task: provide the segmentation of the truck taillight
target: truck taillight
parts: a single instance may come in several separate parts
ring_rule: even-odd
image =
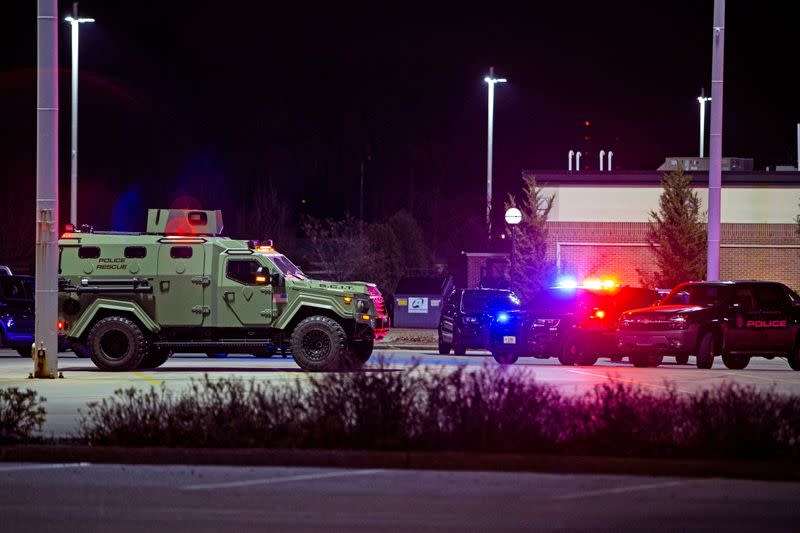
[[[600,309],[595,309],[592,314],[590,318],[603,319],[606,317],[606,313],[604,310]]]

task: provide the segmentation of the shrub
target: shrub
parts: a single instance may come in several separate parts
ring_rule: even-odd
[[[114,397],[90,404],[81,421],[82,436],[90,443],[103,445],[209,447],[280,447],[395,450],[436,450],[668,457],[800,458],[800,398],[729,384],[687,396],[669,384],[663,393],[613,381],[578,396],[561,394],[551,386],[538,383],[527,369],[494,367],[431,371],[417,367],[397,371],[380,363],[361,372],[314,375],[306,382],[280,387],[240,379],[200,380],[179,394],[162,389],[116,391]]]
[[[28,389],[22,390],[15,388],[0,389],[0,443],[9,443],[29,441],[33,432],[40,430],[45,420],[46,411],[41,404],[45,399],[37,395],[35,391]]]

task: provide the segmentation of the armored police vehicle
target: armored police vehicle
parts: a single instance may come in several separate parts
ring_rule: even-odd
[[[638,367],[659,366],[664,356],[675,356],[679,362],[685,363],[690,355],[695,355],[697,368],[711,368],[717,355],[728,369],[743,369],[749,364],[751,357],[786,357],[792,370],[800,370],[800,296],[781,283],[758,281],[721,281],[717,282],[691,282],[678,285],[657,306],[629,311],[622,315],[619,322],[618,342],[620,350]]]
[[[313,372],[357,368],[369,359],[375,343],[388,332],[388,319],[381,294],[375,285],[361,282],[335,282],[312,280],[269,243],[235,240],[220,235],[223,225],[221,211],[150,209],[146,233],[105,232],[68,227],[59,242],[59,329],[76,351],[88,354],[99,369],[117,371],[159,367],[175,352],[228,353],[262,353],[287,345],[298,365]]]

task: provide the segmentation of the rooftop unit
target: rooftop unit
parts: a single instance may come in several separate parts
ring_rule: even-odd
[[[706,157],[677,157],[674,156],[665,158],[664,162],[657,170],[667,172],[681,168],[685,171],[709,171],[710,158]],[[721,171],[753,171],[754,167],[754,160],[751,158],[723,157],[721,163]]]

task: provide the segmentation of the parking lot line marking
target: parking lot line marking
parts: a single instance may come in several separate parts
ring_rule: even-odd
[[[231,488],[282,483],[288,482],[312,480],[331,478],[379,474],[385,470],[373,469],[371,470],[357,470],[340,472],[329,472],[272,478],[265,478],[228,482],[191,485],[182,487],[182,490],[190,491],[215,489],[220,488]]]
[[[672,482],[655,483],[649,484],[633,485],[608,489],[604,489],[572,493],[561,495],[554,497],[555,500],[569,500],[597,496],[616,494],[639,491],[659,489],[686,484],[688,481],[670,481]]]
[[[30,464],[5,467],[0,467],[0,472],[8,472],[30,470],[64,469],[65,468],[81,468],[91,466],[91,463],[82,462],[80,463],[35,464]]]
[[[132,374],[136,376],[156,384],[158,385],[162,385],[164,381],[160,381],[150,377],[142,373],[133,371]]]
[[[568,373],[569,372],[599,377],[604,377],[609,380],[626,382],[632,384],[641,385],[667,390],[669,390],[669,387],[661,385],[654,384],[621,378],[617,376],[612,377],[610,374],[600,374],[589,372],[571,369],[567,369]],[[690,392],[679,388],[675,388],[680,392],[688,394]]]

